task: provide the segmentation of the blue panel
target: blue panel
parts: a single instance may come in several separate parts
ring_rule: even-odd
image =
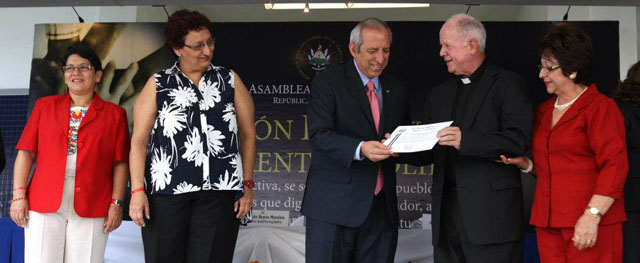
[[[15,147],[25,125],[27,120],[28,100],[28,95],[23,95],[19,96],[0,96],[0,130],[2,134],[4,142],[4,148],[7,161],[6,167],[0,174],[0,217],[7,217],[9,213],[9,202],[11,196],[13,181],[13,167],[16,154]]]

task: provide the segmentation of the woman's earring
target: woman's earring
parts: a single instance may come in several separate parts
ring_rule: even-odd
[[[572,80],[573,80],[577,77],[577,73],[573,72],[575,73],[570,74],[569,78]]]

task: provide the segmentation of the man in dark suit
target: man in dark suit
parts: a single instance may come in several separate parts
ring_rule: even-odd
[[[349,50],[353,57],[352,61],[320,74],[313,80],[308,111],[312,151],[312,160],[307,179],[302,211],[306,218],[306,262],[393,262],[398,236],[398,217],[394,158],[390,158],[391,150],[379,142],[386,133],[390,133],[408,117],[406,105],[406,91],[399,81],[383,73],[389,59],[391,40],[391,31],[384,21],[370,17],[360,22],[351,32]]]
[[[439,144],[433,150],[424,153],[420,164],[434,163],[432,227],[435,262],[518,262],[522,260],[521,246],[524,235],[524,224],[521,180],[519,170],[512,166],[497,163],[500,154],[523,155],[531,142],[532,108],[524,80],[515,73],[502,69],[485,60],[484,52],[486,33],[483,25],[471,16],[462,14],[451,17],[440,30],[440,55],[446,63],[448,70],[454,77],[432,89],[425,102],[427,123],[453,120],[453,125],[438,132]]]

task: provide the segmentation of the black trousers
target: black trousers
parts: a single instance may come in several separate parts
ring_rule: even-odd
[[[354,228],[345,226],[337,225],[322,221],[306,217],[306,240],[305,253],[306,263],[349,263],[347,262],[388,263],[393,262],[395,254],[398,238],[398,229],[392,226],[389,213],[387,207],[384,190],[379,195],[374,197],[370,211],[366,219],[362,225]]]
[[[640,211],[632,211],[634,212],[626,211],[628,220],[623,223],[623,263],[640,263]]]
[[[150,215],[151,219],[146,222],[146,226],[142,228],[142,235],[146,262],[151,263],[212,262],[210,263],[232,262],[239,228],[239,221],[235,216],[233,209],[234,197],[234,191],[201,191],[177,195],[149,195]]]
[[[434,263],[483,263],[487,262],[496,263],[511,263],[522,262],[523,258],[523,245],[522,241],[518,241],[498,244],[482,245],[471,243],[466,234],[459,206],[459,201],[455,190],[448,190],[442,195],[440,237],[438,245],[434,246]]]

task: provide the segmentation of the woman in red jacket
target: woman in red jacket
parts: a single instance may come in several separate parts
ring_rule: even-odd
[[[14,168],[14,186],[10,212],[12,220],[18,225],[25,228],[25,262],[102,262],[108,233],[120,225],[122,218],[122,202],[126,188],[129,136],[125,110],[117,105],[103,101],[94,91],[102,75],[102,67],[98,56],[91,50],[81,47],[69,47],[63,61],[64,78],[68,93],[63,95],[43,97],[37,101],[16,147],[18,151]],[[33,162],[36,162],[35,171],[27,187],[27,182]]]
[[[579,28],[563,23],[554,24],[540,42],[541,60],[539,76],[544,82],[547,92],[556,95],[540,105],[536,112],[532,150],[537,180],[530,223],[537,227],[538,245],[542,262],[622,262],[622,222],[626,220],[623,197],[623,188],[628,169],[625,139],[625,126],[623,118],[615,102],[599,92],[594,84],[589,85],[589,76],[592,63],[592,51],[590,37]],[[503,158],[504,163],[513,163],[527,170],[532,164],[521,157]]]

